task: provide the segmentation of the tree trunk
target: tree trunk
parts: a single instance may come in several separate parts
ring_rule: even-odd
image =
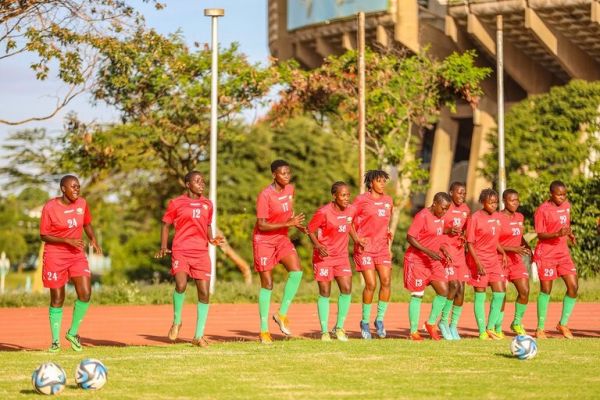
[[[244,279],[245,284],[250,285],[252,282],[252,274],[251,269],[248,263],[229,245],[226,238],[223,243],[220,247],[223,252],[228,258],[234,262],[242,274]],[[224,237],[223,233],[217,229],[217,234]]]

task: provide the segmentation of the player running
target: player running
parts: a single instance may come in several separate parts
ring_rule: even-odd
[[[423,340],[418,331],[421,303],[426,286],[431,284],[437,295],[433,301],[429,319],[424,325],[432,340],[441,340],[437,329],[436,322],[446,302],[448,291],[446,272],[442,261],[451,262],[451,256],[446,247],[444,233],[444,216],[449,208],[452,201],[448,193],[440,192],[434,196],[433,203],[429,208],[425,208],[416,214],[407,234],[407,240],[410,245],[407,250],[404,257],[404,287],[411,292],[411,299],[409,305],[410,339],[417,341]]]
[[[536,338],[547,338],[544,330],[548,304],[550,297],[553,281],[559,277],[565,282],[567,289],[563,302],[562,316],[556,328],[565,338],[573,339],[573,335],[567,326],[569,318],[575,305],[578,291],[578,280],[576,268],[571,258],[568,246],[569,242],[575,244],[575,237],[570,226],[570,213],[571,207],[567,199],[567,187],[562,181],[553,181],[550,186],[550,198],[537,209],[534,215],[535,230],[538,236],[538,241],[534,254],[534,260],[537,265],[540,282],[540,291],[537,302],[538,322],[536,333]]]
[[[526,332],[522,324],[522,319],[527,307],[529,294],[529,275],[522,257],[526,255],[530,256],[532,254],[531,249],[523,237],[524,221],[524,216],[517,211],[520,204],[518,192],[513,189],[506,189],[503,194],[504,209],[498,215],[501,224],[500,231],[499,242],[506,254],[507,258],[507,266],[505,272],[507,280],[513,283],[518,293],[515,305],[515,311],[514,318],[510,327],[512,331],[519,335],[525,335]],[[504,314],[504,304],[501,313],[495,327],[495,331],[498,336],[504,337],[501,326]]]
[[[304,214],[295,215],[293,210],[294,188],[290,183],[292,175],[289,164],[283,160],[274,160],[271,165],[273,182],[260,193],[257,200],[257,218],[253,233],[254,266],[261,278],[261,288],[259,294],[260,333],[259,337],[261,344],[272,344],[272,339],[268,327],[268,316],[273,285],[272,270],[276,264],[281,263],[289,273],[279,311],[272,316],[282,332],[287,336],[291,335],[287,313],[301,282],[302,272],[299,259],[294,246],[288,236],[288,227],[295,227],[305,234],[307,229],[303,226]]]
[[[188,192],[171,200],[162,219],[161,238],[161,249],[156,253],[155,258],[161,258],[171,252],[171,273],[175,278],[175,289],[173,293],[173,300],[174,316],[172,325],[168,333],[168,338],[172,341],[176,340],[182,325],[182,311],[187,285],[188,277],[195,279],[198,299],[197,308],[197,320],[194,338],[192,342],[192,346],[207,347],[208,343],[204,335],[205,326],[209,310],[209,293],[211,274],[211,262],[208,252],[208,244],[219,245],[223,242],[223,237],[214,237],[211,225],[213,214],[213,203],[203,195],[205,184],[203,175],[197,171],[191,171],[183,177]],[[168,249],[169,230],[171,225],[176,229],[172,244],[172,250]]]
[[[390,176],[383,170],[370,170],[365,174],[364,183],[368,191],[355,199],[353,205],[356,209],[354,224],[358,237],[364,239],[365,243],[355,242],[354,247],[354,260],[357,271],[362,273],[365,283],[362,298],[362,319],[360,323],[361,334],[364,339],[371,339],[370,324],[371,307],[378,276],[380,284],[379,297],[376,320],[374,324],[379,338],[385,338],[386,334],[383,321],[391,294],[391,269],[392,265],[390,249],[390,243],[392,236],[389,226],[393,208],[393,202],[391,197],[385,194],[385,186]]]
[[[475,289],[474,311],[479,331],[479,339],[502,339],[496,333],[494,329],[500,314],[505,295],[505,280],[504,269],[506,265],[506,254],[499,244],[500,220],[497,212],[498,202],[498,194],[492,189],[484,189],[481,193],[479,199],[482,209],[473,214],[467,224],[467,246],[468,250],[467,261],[470,269],[471,277],[469,282]],[[486,289],[489,285],[492,289],[492,298],[487,328],[485,324],[485,307]],[[499,261],[498,253],[502,254],[502,261]]]
[[[466,185],[462,182],[453,182],[450,186],[449,193],[452,200],[447,213],[444,218],[447,248],[452,260],[446,267],[446,271],[448,279],[448,296],[442,312],[440,321],[438,325],[443,337],[448,340],[461,340],[457,328],[460,317],[462,313],[464,298],[464,286],[465,282],[469,281],[470,275],[465,256],[465,225],[471,213],[469,207],[465,204],[466,190]]]
[[[92,218],[86,200],[80,196],[80,182],[74,175],[65,175],[60,182],[60,188],[62,196],[51,199],[44,205],[41,216],[40,229],[40,237],[44,244],[42,277],[44,287],[49,288],[50,292],[50,299],[49,316],[52,338],[52,342],[49,352],[56,353],[60,351],[60,333],[65,295],[65,285],[70,279],[74,286],[77,294],[73,312],[73,316],[70,328],[66,333],[65,337],[73,350],[79,352],[83,350],[78,331],[81,323],[88,309],[91,295],[91,276],[87,260],[84,252],[85,244],[82,238],[84,230],[94,251],[101,255],[102,251],[98,244],[91,224]]]
[[[360,242],[355,233],[352,223],[355,212],[354,207],[349,206],[350,192],[348,185],[343,182],[339,181],[332,184],[331,191],[333,201],[318,209],[308,225],[309,236],[314,246],[313,257],[314,275],[319,287],[318,312],[322,333],[321,338],[324,342],[332,340],[328,331],[329,301],[332,280],[336,279],[340,292],[338,299],[338,309],[337,322],[332,332],[340,341],[347,341],[348,338],[344,329],[344,323],[348,313],[351,301],[352,279],[352,272],[348,255],[348,239],[350,234],[355,242]]]

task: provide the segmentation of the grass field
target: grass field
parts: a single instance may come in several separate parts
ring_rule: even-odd
[[[556,339],[539,342],[539,354],[534,360],[520,361],[510,356],[508,340],[483,342],[475,339],[456,342],[427,342],[418,343],[397,339],[371,341],[353,340],[347,343],[297,339],[277,342],[268,348],[255,342],[219,343],[205,349],[193,348],[189,345],[181,344],[165,347],[106,347],[86,348],[83,354],[64,349],[58,356],[42,352],[0,352],[0,399],[40,397],[31,390],[30,374],[38,364],[48,360],[57,361],[68,373],[68,385],[60,398],[129,399],[181,399],[204,398],[242,399],[257,398],[299,399],[366,398],[379,399],[484,398],[489,399],[510,398],[514,399],[557,398],[600,399],[600,339],[579,339],[571,341]],[[85,393],[74,385],[73,372],[77,363],[84,357],[99,358],[109,369],[108,386],[96,393]]]

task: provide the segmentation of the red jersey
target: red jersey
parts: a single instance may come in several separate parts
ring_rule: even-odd
[[[40,234],[62,238],[77,239],[82,239],[83,227],[91,223],[92,219],[86,200],[80,197],[75,202],[68,205],[63,204],[59,198],[54,198],[50,200],[44,205],[41,216],[40,227]],[[44,252],[46,255],[57,256],[68,256],[74,254],[82,253],[84,251],[63,243],[45,243]]]
[[[415,216],[412,223],[409,228],[407,233],[418,241],[421,245],[434,251],[439,252],[440,248],[446,241],[445,237],[443,233],[445,224],[444,218],[437,218],[427,207],[418,212]],[[411,246],[410,245],[406,252],[407,256],[415,255],[421,258],[431,261],[428,256],[419,250]]]
[[[295,193],[293,185],[287,184],[280,193],[274,189],[273,185],[267,186],[259,195],[257,200],[256,213],[257,218],[266,219],[268,223],[282,223],[287,221],[293,216],[293,198]],[[277,235],[288,235],[288,227],[281,228],[276,230],[263,232],[258,230],[257,223],[254,228],[254,235],[272,236]]]
[[[474,249],[480,261],[486,268],[489,266],[496,266],[498,262],[498,253],[497,246],[499,242],[500,228],[499,212],[495,212],[491,215],[483,210],[479,210],[472,215],[467,224],[467,242],[473,244]]]
[[[444,216],[445,224],[445,229],[452,229],[453,227],[457,227],[463,230],[470,214],[470,210],[468,206],[464,203],[457,207],[453,202],[452,202],[447,212]],[[454,235],[446,234],[446,241],[452,248],[452,250],[457,249],[463,249],[463,241],[461,240],[459,235]]]
[[[308,230],[312,233],[317,231],[317,240],[327,248],[328,255],[325,259],[321,257],[316,249],[313,252],[313,263],[317,264],[328,259],[348,258],[348,250],[349,234],[351,226],[355,213],[355,208],[351,206],[342,211],[338,210],[332,202],[318,209],[308,225]]]
[[[393,202],[390,196],[384,195],[376,199],[372,197],[371,193],[367,192],[356,197],[353,204],[356,210],[354,225],[358,236],[367,240],[367,245],[364,252],[375,254],[388,252],[388,234],[389,224],[393,208]]]
[[[536,233],[551,233],[558,232],[561,228],[570,226],[570,204],[566,201],[557,207],[552,201],[546,201],[537,209],[534,215],[534,222]],[[539,238],[535,249],[535,259],[540,260],[557,259],[570,256],[568,246],[568,236],[562,236],[560,237],[543,240]]]
[[[523,227],[524,217],[521,213],[515,212],[512,217],[502,212],[498,212],[498,217],[500,221],[500,231],[499,242],[502,247],[520,247],[522,243],[524,225]],[[512,263],[518,262],[522,258],[519,254],[512,252],[506,252],[507,256]]]
[[[173,224],[175,229],[175,234],[172,245],[172,250],[188,253],[201,252],[207,251],[208,247],[208,226],[212,224],[213,206],[211,201],[204,197],[193,199],[186,195],[182,195],[170,201],[161,222],[169,224]]]

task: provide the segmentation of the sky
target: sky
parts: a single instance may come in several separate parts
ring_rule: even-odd
[[[152,6],[135,0],[131,0],[129,4],[135,4],[145,17],[147,25],[164,34],[173,33],[179,29],[187,43],[210,43],[211,26],[210,19],[203,14],[204,8],[224,8],[225,16],[219,19],[219,41],[222,46],[226,46],[233,42],[240,43],[240,50],[248,56],[251,61],[266,63],[268,59],[267,12],[267,0],[160,0],[167,5],[165,9],[158,11]],[[0,118],[11,120],[24,119],[28,117],[46,115],[52,111],[58,94],[65,92],[65,85],[52,75],[45,81],[38,81],[29,66],[32,57],[16,57],[0,60]],[[76,112],[82,121],[110,122],[118,119],[115,111],[104,106],[92,106],[89,96],[81,95],[68,104],[64,109],[51,119],[17,126],[0,125],[0,141],[4,142],[10,133],[25,129],[44,128],[53,133],[61,131],[64,117],[70,111]]]

